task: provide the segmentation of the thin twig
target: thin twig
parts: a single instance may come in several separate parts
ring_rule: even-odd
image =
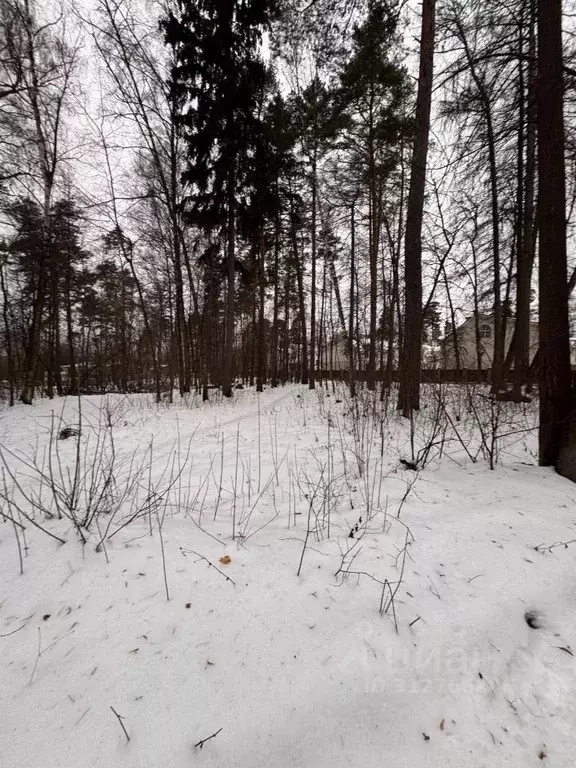
[[[550,545],[542,544],[538,544],[540,545],[534,547],[535,550],[539,552],[547,551],[550,552],[555,548],[563,547],[563,548],[567,549],[569,544],[576,542],[576,538],[568,541],[562,542],[556,542]]]
[[[205,743],[211,739],[215,738],[222,730],[222,728],[220,728],[220,729],[208,737],[204,739],[202,739],[193,746],[202,749]]]
[[[195,555],[201,560],[205,561],[209,566],[213,568],[219,573],[228,581],[230,581],[235,587],[236,584],[231,577],[230,577],[217,567],[210,561],[206,557],[195,551],[190,549],[185,549],[180,546],[180,550],[185,557],[187,553],[191,553]]]
[[[4,634],[0,634],[0,638],[4,638],[12,635],[16,633],[22,629],[26,626],[26,622],[16,629]]]
[[[110,704],[110,708],[117,718],[123,731],[127,741],[127,744],[130,740],[130,737],[123,723],[123,718]]]
[[[42,653],[41,648],[41,629],[42,628],[38,627],[38,643],[37,654],[34,666],[29,680],[28,685],[31,685],[36,671],[41,654]]]

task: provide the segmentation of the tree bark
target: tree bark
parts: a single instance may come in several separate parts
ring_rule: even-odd
[[[2,292],[3,302],[3,317],[5,333],[6,351],[8,371],[9,391],[9,405],[14,406],[14,376],[15,370],[13,356],[13,352],[12,335],[9,314],[9,298],[6,280],[4,270],[4,263],[0,262],[0,287]]]
[[[273,299],[273,314],[271,344],[271,387],[274,388],[278,386],[279,351],[278,348],[279,340],[278,329],[279,307],[279,266],[280,244],[281,226],[279,213],[277,212],[275,218],[274,251],[274,276]],[[278,183],[276,183],[276,195],[278,195]]]
[[[369,302],[370,308],[369,315],[369,350],[367,370],[367,386],[372,392],[375,388],[376,354],[377,321],[378,309],[378,239],[379,227],[376,158],[374,119],[374,96],[373,88],[369,104],[368,173],[369,220],[369,263],[370,283]]]
[[[416,110],[416,131],[412,157],[405,240],[405,306],[403,355],[398,406],[404,416],[408,417],[420,407],[421,356],[422,348],[422,230],[425,190],[425,182],[429,137],[434,55],[435,22],[436,0],[423,0],[420,54],[420,64]]]
[[[570,417],[571,381],[569,337],[565,192],[565,141],[563,111],[562,10],[562,0],[538,0],[538,117],[539,219],[540,246],[539,253],[539,301],[540,395],[539,462],[542,466],[556,465],[560,450],[563,431]]]
[[[530,314],[531,284],[534,254],[534,198],[536,165],[535,160],[536,126],[536,96],[535,91],[536,83],[535,44],[535,15],[534,0],[530,1],[529,36],[529,53],[527,103],[525,179],[523,185],[523,208],[520,226],[518,252],[517,279],[517,300],[514,357],[515,361],[514,382],[514,397],[520,400],[522,387],[527,381],[530,358]],[[519,66],[521,71],[524,65],[520,61]]]
[[[308,384],[309,371],[308,368],[308,352],[306,326],[305,301],[304,292],[303,273],[303,269],[299,259],[294,204],[291,200],[291,233],[294,263],[296,272],[298,291],[302,356],[301,383],[304,385]]]
[[[308,375],[309,389],[315,389],[315,375],[316,333],[316,279],[317,245],[316,223],[317,213],[317,146],[315,143],[312,164],[312,212],[311,235],[311,308],[310,331],[310,361]],[[313,141],[317,141],[316,136]]]
[[[264,387],[266,360],[265,316],[264,310],[265,306],[265,257],[264,232],[260,232],[259,253],[259,266],[258,273],[259,277],[258,286],[258,324],[257,347],[257,384],[256,388],[257,392],[262,392]]]
[[[350,269],[350,278],[349,299],[350,303],[348,341],[349,371],[349,378],[350,396],[355,398],[356,392],[355,369],[354,342],[355,292],[354,290],[356,277],[355,254],[355,203],[353,202],[351,208],[350,224],[351,230]]]
[[[227,240],[227,278],[228,284],[226,310],[226,330],[225,353],[222,387],[222,392],[225,397],[231,397],[232,393],[234,342],[235,310],[235,241],[236,233],[235,188],[235,170],[230,168],[228,182],[228,217]]]

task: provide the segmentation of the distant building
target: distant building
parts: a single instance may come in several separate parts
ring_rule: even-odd
[[[333,336],[326,352],[324,363],[328,369],[337,370],[349,370],[350,365],[349,350],[349,346],[347,340],[344,335],[341,333]],[[355,344],[354,354],[356,358],[357,351]]]
[[[447,369],[454,369],[458,367],[458,356],[461,369],[491,369],[494,355],[494,314],[479,314],[477,319],[473,316],[466,319],[456,330],[456,343],[452,333],[447,334],[443,342],[443,367]],[[530,325],[530,361],[531,363],[538,348],[538,324],[533,322]],[[514,327],[514,318],[509,318],[506,326],[505,347],[505,356],[508,352],[512,341]],[[455,346],[459,352],[457,356]]]

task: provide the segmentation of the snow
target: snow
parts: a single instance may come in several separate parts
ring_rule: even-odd
[[[0,444],[4,458],[1,511],[18,517],[15,504],[67,543],[62,545],[25,521],[27,548],[22,575],[13,523],[0,522],[0,765],[4,768],[145,768],[203,766],[322,768],[330,766],[432,768],[572,766],[576,707],[576,575],[572,546],[551,546],[576,539],[576,490],[573,484],[535,464],[534,407],[505,405],[498,415],[500,464],[490,471],[468,413],[452,392],[450,410],[474,464],[453,431],[445,431],[424,469],[407,471],[398,459],[411,458],[408,423],[365,398],[354,408],[344,393],[293,386],[264,392],[236,391],[234,401],[155,406],[146,395],[82,398],[82,437],[57,442],[49,433],[79,422],[76,401],[45,401],[4,411],[0,417]],[[113,434],[115,484],[83,544],[70,519],[50,519],[26,506],[28,498],[49,509],[50,489],[33,466],[46,468],[52,450],[54,475],[65,485],[78,455],[84,479],[98,465],[98,434],[108,461]],[[415,423],[414,438],[418,449],[433,433],[433,404]],[[401,578],[392,609],[381,615],[382,583]],[[537,628],[530,628],[524,615],[531,611]]]

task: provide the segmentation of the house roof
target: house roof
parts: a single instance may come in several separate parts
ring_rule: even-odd
[[[494,313],[478,313],[478,320],[480,324],[484,323],[488,323],[493,324],[494,320]],[[471,315],[464,320],[457,328],[457,330],[469,325],[475,323],[475,316]],[[531,321],[530,326],[534,328],[538,328],[538,323]],[[509,322],[515,320],[515,316],[511,314],[508,318]]]

